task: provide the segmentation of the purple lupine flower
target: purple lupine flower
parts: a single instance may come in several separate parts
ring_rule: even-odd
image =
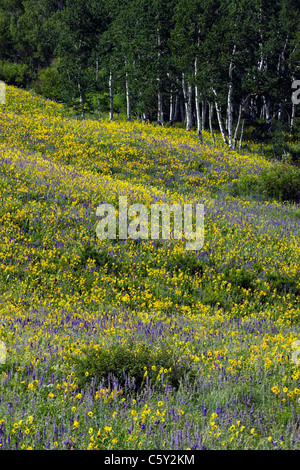
[[[64,441],[64,445],[66,446],[69,451],[73,445],[73,443],[71,439],[68,439]]]

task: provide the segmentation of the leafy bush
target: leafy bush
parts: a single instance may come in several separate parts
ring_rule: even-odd
[[[184,272],[187,272],[193,275],[197,273],[202,276],[205,268],[207,264],[207,260],[201,260],[197,258],[193,255],[188,253],[183,253],[178,255],[171,261],[169,261],[169,265],[170,263],[172,268],[176,271],[180,270]]]
[[[163,383],[167,383],[174,387],[178,387],[181,379],[185,374],[187,370],[186,366],[178,363],[171,350],[164,347],[158,349],[144,343],[135,343],[132,339],[126,344],[113,344],[108,347],[90,346],[83,350],[83,355],[79,356],[72,356],[72,359],[75,364],[75,374],[78,379],[79,389],[87,386],[94,379],[99,384],[104,381],[108,384],[111,379],[116,379],[120,386],[127,388],[129,392],[128,377],[134,384],[134,390],[137,391],[149,379],[151,385],[158,387],[161,383],[161,369],[165,370]]]
[[[35,84],[35,88],[36,92],[42,95],[46,98],[52,100],[59,100],[61,97],[61,90],[62,80],[57,68],[57,64],[54,62],[51,66],[40,71],[38,75],[38,78]]]
[[[268,280],[271,284],[273,288],[276,288],[277,292],[282,293],[290,293],[299,296],[300,294],[300,287],[298,279],[294,279],[289,276],[289,275],[276,272],[272,272],[267,274],[267,278]]]
[[[116,260],[105,250],[98,250],[95,246],[91,245],[87,245],[81,250],[80,255],[80,265],[84,267],[87,263],[88,259],[94,260],[97,267],[104,267],[106,264],[108,271],[109,271],[116,267]]]
[[[229,194],[235,197],[238,196],[245,196],[256,195],[264,199],[275,199],[281,201],[300,202],[300,169],[287,164],[278,164],[271,169],[263,169],[259,175],[244,175],[233,182],[229,189]]]
[[[226,278],[233,284],[235,284],[245,289],[248,289],[254,286],[252,284],[254,277],[254,273],[248,271],[243,268],[237,268],[235,269],[231,269],[225,270]]]
[[[280,121],[275,121],[275,119],[272,123],[272,138],[273,154],[275,158],[281,159],[283,154],[286,152],[289,135],[289,129],[287,124],[283,123]]]
[[[258,177],[253,175],[243,175],[238,179],[233,181],[231,185],[228,189],[228,193],[232,196],[236,197],[241,196],[247,196],[255,194],[258,192],[259,186]]]
[[[259,177],[259,188],[262,194],[265,194],[269,198],[273,198],[282,201],[287,201],[300,202],[300,169],[284,164],[282,165],[277,165],[271,170],[263,170]]]
[[[298,166],[300,166],[300,147],[299,145],[295,145],[293,146],[288,146],[288,151],[282,155],[282,159],[285,163],[289,163]]]
[[[0,61],[0,80],[3,80],[6,84],[16,86],[26,86],[30,77],[28,66],[25,64],[21,64],[13,62],[5,61]]]
[[[254,122],[252,122],[248,129],[245,130],[245,139],[248,140],[263,142],[270,140],[269,127],[265,120],[261,119],[258,119]]]

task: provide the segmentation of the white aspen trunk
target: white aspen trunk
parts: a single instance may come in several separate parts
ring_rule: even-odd
[[[202,129],[202,125],[200,107],[199,98],[198,85],[195,85],[195,102],[196,108],[197,126],[197,133],[199,140],[203,143]]]
[[[294,129],[294,123],[295,119],[296,111],[295,103],[292,103],[292,107],[290,123],[290,132],[292,133]]]
[[[163,105],[162,96],[160,92],[158,92],[158,115],[157,119],[158,123],[164,126],[164,120],[163,109]]]
[[[110,71],[109,78],[109,87],[110,103],[110,107],[109,120],[113,120],[113,75],[112,71]]]
[[[188,101],[187,106],[188,114],[187,125],[187,129],[190,130],[192,129],[193,122],[192,115],[192,85],[188,84]]]
[[[131,112],[130,95],[128,79],[128,74],[126,71],[126,79],[125,83],[126,93],[126,102],[127,116],[127,120],[130,121],[131,119]]]
[[[174,109],[173,111],[174,105],[173,92],[171,91],[170,95],[170,99],[169,116],[169,122],[172,122],[173,115]]]
[[[98,81],[99,75],[99,61],[97,56],[96,60],[95,69],[96,76],[95,79],[96,77],[96,82]]]
[[[84,117],[84,101],[83,94],[81,86],[81,77],[82,65],[80,60],[80,64],[77,76],[77,85],[79,94],[79,98],[81,113],[83,119]],[[75,49],[78,50],[78,54],[81,48],[82,42],[80,39],[78,46],[76,45],[75,44]]]
[[[267,101],[265,96],[263,94],[263,99],[264,107],[265,117],[267,124],[271,125],[271,116],[270,112],[269,103]]]
[[[218,104],[217,99],[217,93],[215,89],[213,87],[212,90],[215,96],[215,108],[217,113],[217,117],[221,134],[224,142],[227,146],[228,145],[228,141],[226,136],[226,132],[225,132],[222,120],[221,111]]]
[[[239,112],[238,119],[234,135],[234,142],[233,147],[234,151],[236,149],[237,139],[239,129],[241,120],[242,109],[242,105],[240,105],[239,108]]]
[[[203,143],[202,129],[201,118],[200,106],[199,99],[199,91],[197,83],[195,86],[195,105],[196,109],[197,129],[197,133],[199,140]],[[196,78],[198,70],[197,61],[197,57],[195,60],[195,78]]]
[[[189,132],[190,131],[192,127],[192,87],[191,85],[186,83],[185,77],[183,73],[182,75],[182,84],[184,99],[185,104],[186,124],[186,128]]]
[[[202,131],[206,130],[205,129],[206,114],[207,108],[207,104],[206,100],[203,100],[202,103]]]
[[[260,112],[260,119],[263,119],[264,117],[264,106],[262,106]]]
[[[282,71],[284,70],[285,54],[287,47],[289,39],[289,36],[287,36],[285,42],[285,43],[282,50],[279,55],[278,59],[277,70],[278,74]]]
[[[263,36],[261,32],[261,28],[259,26],[260,41],[259,45],[260,55],[260,59],[258,64],[258,68],[259,72],[262,72],[263,69],[265,64],[265,61],[263,53],[263,48],[262,50],[263,44]],[[267,110],[266,107],[266,99],[264,95],[263,98],[263,105],[261,111],[261,119],[262,119],[266,118]],[[258,19],[259,23],[259,25],[262,19],[262,12],[261,7],[258,15]],[[268,123],[268,120],[266,119],[267,121]]]
[[[255,115],[254,106],[256,107],[254,101],[254,100],[252,97],[250,100],[250,110],[251,116],[254,120]]]
[[[228,141],[227,139],[225,130],[223,125],[221,111],[217,102],[216,100],[215,102],[215,106],[217,114],[217,117],[221,134],[224,142],[227,146],[228,145]]]
[[[130,94],[128,76],[128,72],[126,69],[125,80],[125,84],[126,102],[127,120],[130,121],[131,119],[131,109]],[[127,61],[125,58],[125,66],[127,69]]]
[[[272,120],[269,105],[265,96],[264,95],[262,96],[263,102],[263,116],[268,126],[268,133],[271,138],[272,136]],[[274,157],[275,155],[275,148],[273,144]]]
[[[213,108],[213,104],[211,103],[209,103],[209,126],[212,138],[213,145],[215,145],[215,138],[212,125]]]
[[[229,70],[229,86],[227,100],[227,127],[228,131],[229,149],[230,151],[233,147],[233,107],[232,103],[233,85],[233,60],[230,61]],[[236,49],[236,45],[235,44],[232,53],[232,57],[234,57]]]
[[[127,116],[127,120],[130,121],[131,119],[131,111],[130,98],[130,94],[128,80],[128,75],[126,72],[126,80],[125,84],[126,90],[126,100]]]
[[[182,86],[184,101],[185,113],[185,117],[187,114],[187,88],[185,78],[183,73],[182,76]]]
[[[270,136],[272,135],[272,120],[271,118],[269,104],[266,99],[265,95],[262,96],[263,100],[263,115],[269,127],[268,131]],[[258,65],[258,69],[260,73],[265,67],[265,70],[267,65],[266,62],[265,57],[264,57],[262,48],[263,46],[263,36],[260,29],[259,27],[260,37],[260,41],[259,45],[260,53],[260,60]],[[262,11],[260,8],[259,17],[259,21],[261,21],[262,15]]]
[[[260,58],[258,65],[258,68],[260,72],[262,71],[264,63],[264,58],[262,49],[263,43],[263,37],[261,31],[261,27],[259,26],[260,43],[259,42]],[[262,19],[262,10],[260,7],[260,10],[258,14],[258,20],[260,26]]]

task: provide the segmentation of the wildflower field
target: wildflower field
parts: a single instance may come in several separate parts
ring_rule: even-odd
[[[209,133],[204,132],[204,144],[200,145],[194,132],[133,122],[73,119],[61,105],[12,87],[7,87],[7,104],[0,107],[0,181],[1,195],[0,218],[1,245],[0,264],[0,337],[7,349],[6,359],[0,366],[0,449],[271,449],[300,449],[300,366],[295,359],[300,338],[300,250],[300,204],[277,201],[263,194],[237,196],[232,189],[243,178],[255,178],[264,171],[271,171],[277,165],[256,154],[229,152],[220,141],[212,147]],[[129,205],[138,202],[150,207],[152,203],[204,203],[205,243],[200,251],[185,251],[185,240],[98,240],[96,209],[102,202],[117,206],[119,195],[127,195]]]

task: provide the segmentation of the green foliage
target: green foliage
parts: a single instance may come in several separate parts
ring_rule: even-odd
[[[130,391],[127,379],[129,377],[135,391],[137,391],[147,382],[151,385],[159,388],[164,384],[168,384],[174,387],[178,387],[181,380],[188,371],[187,365],[180,364],[173,351],[165,346],[159,348],[155,348],[151,345],[144,343],[138,343],[133,340],[123,344],[112,344],[107,347],[100,346],[96,347],[92,346],[85,348],[82,355],[78,356],[72,356],[72,360],[75,365],[74,371],[77,378],[79,388],[86,387],[94,379],[97,385],[104,381],[108,386],[110,381],[116,379],[121,387],[125,387]],[[161,374],[162,367],[165,372],[162,381]]]
[[[58,101],[61,97],[62,80],[57,68],[57,61],[54,61],[52,65],[46,68],[39,71],[37,79],[35,83],[35,91],[40,94],[49,99]]]
[[[285,124],[279,121],[274,121],[272,125],[272,142],[274,157],[280,159],[281,159],[287,148],[287,144],[289,136],[288,131],[288,126]]]
[[[101,93],[93,93],[91,92],[86,94],[86,102],[89,109],[95,112],[108,112],[110,108],[109,99],[110,101],[109,93],[105,92]],[[119,113],[125,110],[124,97],[122,93],[116,93],[113,98],[113,102],[114,112],[118,114]]]
[[[269,128],[269,127],[265,120],[261,119],[259,119],[254,122],[251,125],[245,134],[245,138],[247,139],[256,141],[261,142],[265,142],[269,140],[270,139]]]
[[[291,82],[298,72],[299,10],[293,0],[266,2],[253,1],[177,0],[134,0],[128,1],[77,0],[57,2],[50,0],[5,0],[0,7],[0,62],[2,80],[9,84],[33,88],[48,99],[61,100],[84,118],[87,112],[103,113],[109,110],[108,81],[109,72],[113,72],[113,106],[116,113],[125,113],[125,82],[128,87],[130,99],[130,116],[141,117],[149,108],[154,119],[158,114],[158,91],[162,99],[165,122],[168,115],[170,122],[184,122],[186,113],[183,93],[182,78],[193,87],[198,84],[199,101],[218,102],[224,119],[228,100],[229,68],[233,62],[232,89],[232,106],[235,125],[241,104],[243,109],[243,118],[254,124],[253,135],[256,140],[270,143],[272,155],[279,160],[287,150],[285,127],[291,125],[291,100],[286,98],[291,94]],[[54,59],[59,62],[58,70],[52,65]],[[294,133],[298,126],[294,118]],[[175,100],[179,106],[174,110]],[[277,121],[279,110],[281,121]],[[195,102],[192,111],[195,116]]]
[[[287,150],[282,156],[282,161],[286,162],[284,163],[289,163],[295,165],[299,167],[300,165],[300,145],[298,144],[299,145],[293,144],[295,145],[289,145],[287,146]]]
[[[236,197],[241,196],[249,196],[254,194],[258,192],[258,180],[257,176],[251,175],[249,175],[245,174],[247,175],[243,175],[238,179],[233,181],[229,188],[228,189],[228,193],[232,196]]]
[[[252,283],[255,276],[255,274],[243,268],[238,268],[236,269],[232,269],[226,272],[227,278],[231,283],[246,289],[253,287]]]
[[[102,251],[98,250],[95,246],[91,245],[86,245],[80,252],[80,265],[85,267],[89,259],[94,261],[97,267],[102,267],[106,266],[109,272],[116,267],[116,260],[106,251],[102,250]]]
[[[177,271],[181,270],[183,272],[187,272],[191,274],[192,275],[198,274],[198,275],[202,276],[205,268],[207,264],[207,260],[200,260],[193,255],[188,253],[184,253],[182,254],[176,255],[172,261],[170,261],[171,264],[174,270]]]
[[[299,280],[294,278],[291,278],[289,275],[276,272],[272,272],[267,274],[267,278],[268,280],[271,284],[274,290],[276,288],[277,292],[281,293],[282,294],[290,293],[294,294],[298,296],[300,295],[300,291]]]
[[[284,165],[277,165],[270,170],[263,170],[260,175],[258,181],[258,186],[261,193],[272,199],[276,199],[280,201],[290,201],[300,203],[300,169],[295,168],[295,167],[283,164]]]
[[[6,84],[24,87],[27,85],[30,76],[28,67],[26,64],[22,64],[14,62],[6,61],[0,61],[0,80],[3,80]]]
[[[235,197],[238,196],[250,196],[255,195],[261,198],[281,201],[287,201],[299,203],[300,199],[300,169],[287,164],[278,164],[271,169],[263,169],[259,175],[242,175],[239,179],[234,181],[229,189],[229,194]]]

